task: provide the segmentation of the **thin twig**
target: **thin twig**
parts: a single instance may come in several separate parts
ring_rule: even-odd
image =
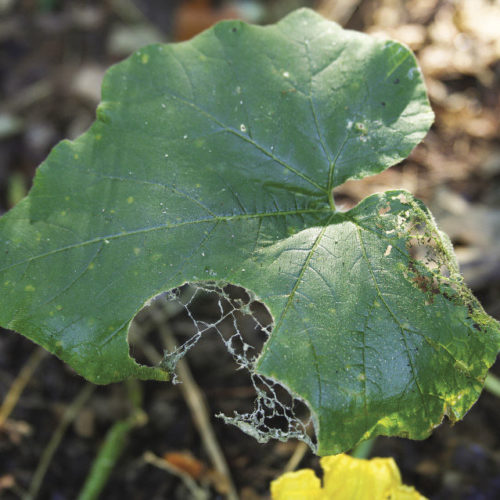
[[[28,360],[24,365],[14,381],[4,399],[0,408],[0,428],[2,428],[11,413],[15,407],[22,393],[42,359],[46,356],[47,352],[39,346],[30,356]]]
[[[159,468],[167,471],[181,479],[190,492],[194,500],[208,500],[209,497],[207,492],[203,489],[199,487],[189,474],[175,467],[165,460],[157,456],[151,452],[149,451],[144,453],[143,457],[146,462]]]
[[[297,445],[293,453],[285,466],[283,470],[283,474],[285,473],[294,471],[298,466],[304,457],[306,453],[309,449],[309,447],[304,441],[300,441]]]
[[[75,399],[66,410],[57,428],[43,452],[32,479],[28,492],[23,498],[23,500],[35,500],[43,481],[45,475],[53,457],[68,427],[74,419],[82,407],[95,389],[95,385],[87,383],[80,391]]]
[[[204,395],[195,381],[188,365],[184,359],[180,359],[177,363],[176,369],[178,377],[181,382],[180,387],[181,392],[190,410],[195,425],[201,437],[203,444],[213,466],[216,471],[221,477],[225,478],[225,485],[227,490],[224,492],[228,500],[238,500],[237,492],[231,477],[229,468],[218,442],[210,420],[208,408]],[[177,346],[173,334],[163,316],[155,321],[165,348],[170,352],[174,352]],[[161,355],[157,352],[152,353],[146,341],[140,342],[142,351],[152,364],[159,364],[162,360]]]
[[[54,94],[54,85],[50,80],[46,79],[44,80],[40,80],[29,86],[24,88],[18,92],[16,96],[12,96],[2,107],[4,111],[14,113],[16,113]]]
[[[205,397],[203,393],[195,381],[188,364],[185,359],[180,359],[177,363],[176,369],[179,379],[181,380],[180,389],[190,409],[195,424],[200,434],[205,448],[215,469],[227,482],[227,491],[225,492],[228,500],[238,500],[238,496],[230,474],[230,470],[218,442],[210,420],[208,408]],[[160,326],[160,332],[167,348],[170,352],[174,352],[177,347],[173,334],[167,324]]]

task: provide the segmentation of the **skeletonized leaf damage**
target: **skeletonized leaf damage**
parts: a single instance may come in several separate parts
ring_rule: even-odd
[[[392,192],[371,196],[347,213],[336,212],[331,190],[349,179],[375,174],[405,158],[426,133],[433,119],[419,69],[412,54],[403,46],[342,29],[309,10],[299,10],[272,26],[258,27],[235,21],[221,23],[187,43],[149,46],[109,70],[103,82],[103,100],[92,128],[74,142],[64,141],[55,148],[38,171],[30,195],[0,220],[2,301],[0,308],[0,324],[22,333],[68,362],[80,373],[97,384],[131,377],[165,379],[169,376],[159,368],[141,366],[129,357],[126,338],[130,320],[150,298],[186,283],[214,282],[239,284],[264,302],[274,318],[274,328],[258,359],[251,362],[252,373],[287,386],[292,395],[308,403],[318,440],[318,454],[343,452],[370,435],[385,434],[424,438],[446,413],[453,419],[461,417],[478,397],[487,370],[494,360],[500,344],[498,324],[486,315],[460,279],[449,240],[440,233],[427,210],[408,193]],[[234,417],[247,430],[255,424],[255,415]]]

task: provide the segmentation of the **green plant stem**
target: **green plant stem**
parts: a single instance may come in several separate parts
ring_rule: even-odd
[[[494,395],[498,397],[500,397],[500,378],[495,375],[491,374],[493,373],[488,373],[488,374],[485,381],[484,388]]]
[[[134,424],[128,420],[123,420],[115,423],[108,432],[104,442],[97,456],[93,461],[92,466],[78,497],[79,500],[97,499],[107,482],[111,471],[119,458],[126,443],[126,438]]]
[[[96,387],[91,384],[86,384],[71,404],[66,410],[56,430],[53,434],[47,446],[43,452],[36,470],[34,474],[28,491],[22,500],[33,500],[37,496],[45,475],[53,457],[67,429]]]
[[[376,440],[376,437],[374,437],[360,443],[352,450],[351,455],[352,457],[362,459],[367,459],[370,455],[374,444]]]
[[[135,380],[128,380],[127,383],[128,396],[133,405],[134,409],[131,415],[127,418],[116,422],[109,430],[97,456],[94,460],[77,500],[92,500],[97,499],[104,488],[114,467],[127,443],[128,436],[134,428],[144,424],[147,418],[140,406],[142,402],[142,394],[139,382]]]
[[[142,387],[139,381],[135,379],[127,379],[125,382],[127,390],[127,394],[130,401],[132,405],[134,410],[142,410],[143,402],[143,394]]]

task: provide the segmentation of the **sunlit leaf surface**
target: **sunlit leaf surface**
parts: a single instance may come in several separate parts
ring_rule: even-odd
[[[159,368],[141,366],[128,356],[127,332],[131,319],[151,297],[187,282],[213,281],[241,285],[265,303],[274,318],[274,329],[252,371],[281,383],[310,407],[321,455],[340,452],[375,433],[424,438],[446,413],[452,419],[460,418],[478,398],[486,372],[495,358],[500,343],[498,323],[488,317],[461,281],[449,240],[439,232],[429,212],[408,193],[397,191],[371,196],[347,213],[336,211],[331,190],[348,179],[374,174],[405,158],[426,133],[433,118],[415,59],[406,47],[343,29],[308,10],[299,10],[271,27],[257,27],[234,21],[221,23],[185,44],[149,46],[107,71],[95,125],[76,141],[59,143],[38,171],[30,195],[0,220],[1,325],[19,332],[53,352],[90,380],[102,384],[131,377],[165,379],[169,376]]]

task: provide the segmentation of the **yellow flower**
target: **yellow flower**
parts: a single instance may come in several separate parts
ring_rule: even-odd
[[[369,460],[357,459],[345,454],[323,457],[320,462],[324,472],[324,484],[321,488],[321,483],[312,470],[306,469],[284,474],[271,483],[271,492],[272,500],[418,500],[426,500],[414,488],[403,485],[398,467],[392,458],[376,458]]]

